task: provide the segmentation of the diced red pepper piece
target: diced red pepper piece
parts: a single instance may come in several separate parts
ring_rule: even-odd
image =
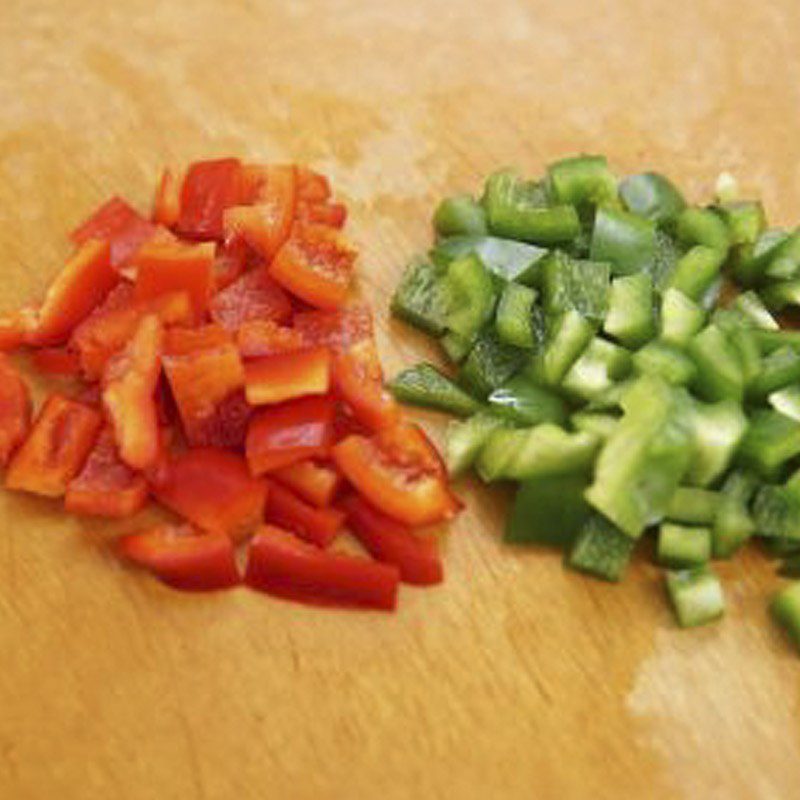
[[[282,598],[314,605],[352,606],[391,610],[396,607],[400,573],[396,568],[364,558],[325,551],[299,540],[289,532],[270,526],[263,526],[250,544],[245,582],[250,587]]]
[[[143,217],[124,200],[119,197],[112,197],[69,235],[70,239],[77,245],[82,245],[91,239],[102,239],[110,244],[110,265],[116,268],[124,266],[142,245],[156,233],[157,227],[151,222]]]
[[[323,203],[329,200],[332,194],[330,184],[327,177],[312,170],[305,166],[299,165],[296,167],[297,173],[297,195],[298,201],[302,201],[316,203]]]
[[[440,459],[414,426],[399,425],[394,428],[380,431],[370,438],[354,435],[337,444],[332,451],[334,461],[347,479],[370,504],[387,515],[413,528],[450,519],[458,511],[458,505],[450,492]]]
[[[256,358],[284,353],[290,353],[305,349],[306,345],[302,334],[293,328],[281,326],[270,320],[249,320],[241,325],[236,334],[237,343],[241,356],[246,359]]]
[[[346,515],[337,509],[313,507],[287,489],[275,483],[271,482],[265,515],[267,521],[285,529],[292,531],[304,539],[320,547],[327,547],[341,530]]]
[[[119,281],[119,275],[110,263],[108,242],[92,238],[82,245],[69,260],[49,288],[39,310],[36,328],[26,338],[28,344],[38,346],[62,344],[67,339],[72,331],[105,297]]]
[[[352,435],[370,436],[372,432],[354,416],[351,409],[344,403],[340,401],[336,403],[336,407],[333,426],[334,430],[334,440],[338,442]]]
[[[310,395],[326,395],[330,385],[330,352],[328,348],[323,347],[272,355],[246,362],[245,367],[245,389],[248,402],[252,405],[261,405],[272,404]]]
[[[145,506],[148,494],[148,486],[143,476],[134,472],[120,459],[112,430],[107,427],[99,436],[80,473],[68,485],[65,498],[65,509],[72,513],[117,518],[130,516]]]
[[[331,311],[308,311],[296,313],[293,322],[294,328],[302,335],[307,344],[319,346],[324,345],[331,347],[335,352],[345,351],[353,344],[373,337],[372,315],[368,308],[362,305],[354,305]]]
[[[246,456],[252,474],[261,475],[287,465],[310,458],[319,458],[327,455],[333,442],[334,401],[329,397],[309,397],[287,402],[261,411],[253,417],[248,430],[246,442]]]
[[[270,476],[296,494],[302,499],[318,507],[323,508],[331,504],[342,481],[338,472],[329,465],[322,464],[309,459],[285,466],[272,472]]]
[[[190,166],[183,182],[180,199],[180,212],[177,227],[182,236],[195,239],[206,240],[223,238],[223,212],[241,201],[241,164],[235,157],[197,162]]]
[[[271,165],[264,168],[258,178],[257,189],[253,197],[254,170],[245,173],[243,195],[252,195],[245,198],[247,202],[256,202],[256,205],[244,205],[228,208],[224,214],[224,229],[227,240],[242,238],[268,262],[272,260],[275,254],[289,236],[295,215],[297,186],[295,166]]]
[[[243,457],[218,448],[195,448],[168,459],[155,472],[151,482],[154,495],[162,504],[203,530],[223,533],[237,541],[247,537],[262,520],[268,491],[266,482],[251,477]]]
[[[443,569],[437,541],[433,536],[417,534],[410,528],[379,512],[359,497],[352,495],[341,502],[347,516],[348,527],[372,556],[379,561],[395,565],[399,569],[401,578],[405,582],[418,585],[431,585],[441,583],[443,579]]]
[[[155,240],[144,245],[138,252],[134,260],[136,270],[135,299],[140,301],[149,300],[165,294],[182,291],[189,295],[196,320],[202,320],[207,310],[213,285],[213,270],[215,247],[213,243],[189,244],[178,241],[172,242]]]
[[[31,401],[29,391],[20,374],[5,355],[0,354],[0,466],[5,466],[14,452],[27,436],[30,428],[31,412]]]
[[[154,222],[170,228],[176,227],[179,219],[181,208],[181,193],[185,173],[172,167],[168,167],[163,170],[155,195],[152,218]]]
[[[50,497],[57,497],[64,494],[69,483],[81,469],[95,441],[102,424],[102,417],[98,411],[61,395],[55,394],[48,398],[35,421],[28,437],[13,456],[6,475],[6,487]]]
[[[38,325],[38,313],[36,309],[28,307],[0,316],[0,352],[14,351],[27,341]]]
[[[324,309],[334,309],[343,305],[346,300],[352,276],[356,252],[335,229],[320,225],[295,225],[291,235],[276,254],[269,267],[270,275],[282,286],[297,297],[313,306]]]
[[[147,531],[121,537],[117,543],[118,552],[123,558],[147,569],[162,581],[173,588],[191,591],[210,591],[237,586],[241,581],[235,559],[235,548],[230,538],[220,533],[209,533],[199,534],[189,526],[162,525]]]
[[[248,205],[258,202],[260,196],[262,191],[266,185],[268,176],[268,166],[262,164],[244,163],[241,168],[240,174],[241,204]]]
[[[231,333],[217,324],[210,324],[194,328],[175,327],[165,332],[164,355],[187,355],[204,350],[234,345],[233,337]]]
[[[245,322],[253,320],[269,320],[279,323],[287,322],[292,314],[291,302],[287,294],[269,275],[264,267],[248,272],[225,289],[217,293],[213,298],[210,305],[211,316],[214,321],[231,331],[235,331]]]
[[[77,352],[65,347],[45,348],[34,351],[32,355],[33,364],[39,372],[50,375],[73,376],[79,375],[81,371],[80,361]]]
[[[214,291],[219,292],[231,285],[243,275],[247,268],[250,251],[248,246],[241,240],[233,240],[232,242],[219,244],[216,252],[213,271],[214,279]]]
[[[136,470],[145,471],[155,464],[159,455],[158,413],[154,396],[161,370],[161,356],[163,344],[163,328],[157,316],[149,315],[142,319],[128,345],[108,363],[103,380],[103,405],[113,428],[120,456],[127,465]]]
[[[304,224],[326,225],[333,228],[340,229],[344,227],[347,217],[347,209],[343,204],[326,202],[299,202],[297,208],[297,222]]]

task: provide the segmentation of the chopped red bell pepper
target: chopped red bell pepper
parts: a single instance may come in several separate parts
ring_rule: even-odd
[[[273,281],[264,267],[248,272],[225,289],[216,294],[210,303],[210,312],[213,320],[229,330],[235,331],[245,322],[253,320],[271,320],[278,323],[286,322],[292,315],[291,301],[282,288]]]
[[[110,247],[110,265],[118,269],[124,266],[143,244],[156,233],[157,227],[151,222],[143,217],[124,200],[119,197],[112,197],[69,235],[70,239],[77,245],[82,245],[91,239],[101,239],[108,242]]]
[[[323,203],[328,201],[331,197],[332,193],[329,181],[325,176],[316,172],[305,166],[296,166],[297,186],[297,195],[298,201],[317,203]]]
[[[363,558],[325,551],[298,539],[289,532],[270,526],[263,526],[251,542],[244,582],[250,587],[278,597],[314,605],[356,606],[386,610],[393,610],[396,606],[400,572],[394,567]]]
[[[163,170],[155,195],[152,217],[154,222],[170,228],[176,227],[179,219],[181,210],[181,192],[184,180],[184,173],[173,167],[168,167]]]
[[[302,334],[295,329],[281,326],[270,320],[249,320],[241,325],[236,334],[237,343],[242,358],[247,359],[299,351],[307,347]]]
[[[80,360],[76,351],[65,347],[45,348],[33,351],[32,358],[33,364],[39,372],[50,375],[71,376],[76,376],[80,374],[81,370]]]
[[[262,520],[268,491],[266,482],[251,477],[243,457],[218,448],[195,448],[166,460],[151,478],[153,493],[159,502],[203,530],[223,533],[237,541],[249,535]]]
[[[245,365],[245,389],[248,402],[254,406],[278,403],[305,396],[327,394],[330,386],[330,352],[328,348],[322,347],[272,355],[249,361]]]
[[[164,343],[164,354],[178,356],[189,355],[204,350],[229,346],[233,346],[234,342],[232,334],[222,327],[216,324],[209,324],[195,328],[175,327],[165,332]]]
[[[341,530],[346,515],[337,509],[313,507],[279,484],[271,483],[265,514],[266,521],[292,531],[304,539],[320,547],[327,547]]]
[[[230,588],[242,582],[236,565],[234,545],[228,536],[218,533],[199,534],[189,526],[162,525],[150,530],[121,537],[117,543],[117,550],[123,558],[147,569],[166,584],[177,589],[192,591],[208,591]]]
[[[106,428],[100,434],[81,471],[68,485],[65,498],[65,509],[72,513],[117,518],[130,516],[144,507],[148,496],[148,486],[143,476],[133,471],[120,459],[112,429]]]
[[[320,202],[299,202],[297,208],[297,221],[304,224],[324,225],[341,230],[346,223],[347,215],[346,207],[340,203]]]
[[[163,328],[157,316],[149,315],[141,320],[131,340],[125,349],[111,359],[106,368],[103,380],[103,405],[114,430],[116,440],[122,460],[133,469],[144,471],[156,464],[159,453],[158,415],[154,396],[161,370],[161,356],[163,344]]]
[[[365,305],[352,305],[340,309],[325,311],[318,310],[298,312],[293,319],[294,328],[303,336],[307,344],[319,346],[324,345],[331,347],[335,352],[345,351],[354,344],[363,340],[373,338],[373,325],[371,312]]]
[[[18,446],[24,441],[30,428],[31,412],[31,402],[29,390],[18,371],[12,364],[5,355],[0,354],[0,466],[5,466]]]
[[[238,280],[246,271],[250,257],[250,251],[246,243],[240,240],[235,240],[228,243],[223,243],[218,246],[213,267],[214,287],[214,292],[220,292]]]
[[[347,297],[352,275],[356,252],[335,229],[321,225],[295,225],[291,235],[276,254],[269,267],[270,274],[277,282],[294,295],[313,306],[324,309],[334,309],[343,305]]]
[[[38,313],[36,309],[29,307],[0,316],[0,352],[14,351],[24,344],[35,330],[38,323]]]
[[[372,556],[381,562],[393,564],[399,569],[401,578],[405,582],[418,585],[433,585],[443,581],[443,569],[436,538],[431,535],[417,534],[410,528],[379,512],[359,497],[353,495],[342,501],[342,508],[346,511],[348,527]]]
[[[51,497],[57,497],[64,494],[69,483],[81,469],[96,439],[102,424],[102,417],[98,411],[61,395],[55,394],[49,397],[39,413],[27,438],[13,456],[6,475],[6,487]]]
[[[107,242],[92,238],[82,245],[68,261],[49,288],[38,312],[37,326],[26,338],[27,343],[35,346],[56,345],[65,342],[74,328],[100,303],[119,281],[119,275],[109,262],[109,246]]]
[[[331,504],[342,482],[339,473],[331,466],[308,459],[271,471],[270,476],[296,494],[302,499],[318,507],[323,508]]]
[[[215,255],[214,243],[188,244],[178,241],[172,242],[160,240],[154,240],[144,245],[137,253],[133,263],[136,269],[135,299],[140,301],[147,300],[170,293],[182,291],[189,295],[196,320],[201,321],[207,311],[213,285],[213,267]]]
[[[333,442],[334,400],[328,396],[297,399],[262,410],[253,417],[248,430],[246,442],[246,456],[251,472],[255,475],[261,475],[287,465],[310,458],[321,458],[327,455]]]
[[[440,461],[427,443],[421,442],[418,430],[408,425],[398,425],[394,429],[382,430],[370,438],[354,435],[337,444],[332,451],[334,461],[347,479],[370,504],[387,515],[412,527],[427,525],[451,518],[459,508],[450,492]]]
[[[223,213],[229,208],[241,202],[242,191],[241,180],[241,165],[239,160],[234,157],[214,160],[197,162],[189,167],[181,189],[180,202],[180,211],[177,228],[181,235],[188,238],[204,240],[217,240],[223,238]]]

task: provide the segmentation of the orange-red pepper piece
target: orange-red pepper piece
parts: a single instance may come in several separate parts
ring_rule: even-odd
[[[218,448],[195,448],[170,458],[156,470],[151,482],[153,493],[159,502],[203,530],[223,533],[237,541],[247,537],[262,520],[268,491],[267,482],[251,477],[243,457]]]
[[[184,179],[184,172],[173,167],[168,167],[163,170],[155,195],[152,217],[154,222],[172,228],[176,226],[180,215],[181,207],[181,191]]]
[[[26,437],[30,428],[31,410],[31,402],[29,390],[19,373],[5,355],[0,354],[0,466],[5,466],[16,449]]]
[[[32,362],[39,372],[50,375],[73,376],[79,375],[81,371],[80,361],[77,352],[65,347],[45,348],[33,351]]]
[[[344,512],[331,508],[320,508],[310,505],[282,486],[272,483],[270,486],[265,515],[267,521],[295,533],[304,539],[320,547],[327,547],[341,530],[345,517]]]
[[[205,349],[232,346],[234,342],[232,334],[222,327],[216,324],[209,324],[195,328],[189,328],[175,327],[165,332],[164,355],[188,355]]]
[[[250,320],[243,323],[239,328],[236,334],[236,340],[241,356],[245,359],[295,352],[306,347],[303,335],[298,331],[292,328],[281,326],[270,320]]]
[[[326,176],[322,175],[303,165],[296,166],[297,186],[297,198],[299,202],[323,203],[329,200],[332,194],[330,184]]]
[[[130,516],[144,507],[148,496],[148,487],[145,478],[132,470],[120,459],[112,429],[106,428],[100,434],[81,471],[68,485],[65,498],[65,509],[72,513],[117,518]]]
[[[226,209],[241,202],[241,164],[237,158],[224,158],[215,160],[196,162],[189,167],[182,185],[180,197],[180,210],[177,226],[179,233],[185,237],[203,240],[223,238],[223,214]]]
[[[79,472],[94,444],[102,423],[102,417],[98,411],[61,395],[55,394],[49,397],[39,413],[27,438],[14,455],[7,471],[5,484],[7,488],[25,491],[49,497],[57,497],[64,494],[69,483]]]
[[[342,230],[346,222],[347,216],[347,209],[343,204],[326,202],[299,202],[297,208],[297,219],[299,223],[323,225]]]
[[[214,291],[219,292],[231,285],[243,275],[247,268],[250,257],[250,250],[244,241],[236,239],[231,242],[220,243],[216,252],[213,270],[214,284]]]
[[[28,307],[0,316],[0,352],[13,351],[23,345],[36,328],[38,321],[38,311],[32,307]]]
[[[158,417],[155,399],[155,392],[161,370],[161,356],[163,344],[163,328],[157,316],[149,315],[142,319],[128,345],[108,363],[104,376],[102,398],[104,407],[113,428],[121,459],[131,468],[141,471],[147,470],[155,464],[159,455]]]
[[[330,350],[324,346],[299,351],[272,355],[246,362],[245,367],[245,391],[248,402],[254,406],[278,403],[305,396],[327,394],[330,384]]]
[[[259,267],[245,274],[214,296],[210,304],[210,313],[213,320],[229,330],[236,331],[245,322],[253,320],[269,320],[279,323],[285,322],[292,316],[292,306],[288,295],[269,275],[265,268]]]
[[[270,473],[271,477],[292,491],[302,499],[320,508],[330,506],[342,482],[341,476],[333,467],[310,460],[304,460],[278,469]]]

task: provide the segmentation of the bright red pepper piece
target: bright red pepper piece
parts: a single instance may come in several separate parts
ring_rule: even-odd
[[[304,539],[320,547],[327,547],[341,530],[345,516],[341,511],[330,508],[320,508],[310,505],[281,485],[271,483],[265,514],[266,520],[275,525],[292,531]]]
[[[163,344],[163,328],[157,316],[149,315],[142,319],[128,345],[108,363],[103,380],[103,405],[114,430],[116,440],[122,460],[133,469],[143,471],[148,469],[156,463],[159,453],[158,417],[154,395],[161,370],[161,356]]]
[[[225,158],[215,160],[196,162],[189,167],[181,189],[180,200],[180,212],[177,224],[177,228],[181,235],[195,240],[223,239],[223,214],[225,210],[239,203],[241,199],[241,164],[237,158]]]
[[[106,428],[99,436],[81,471],[68,485],[65,498],[65,509],[72,513],[117,518],[130,516],[145,506],[148,494],[148,486],[143,476],[136,473],[120,460],[112,429]]]
[[[24,344],[35,330],[38,323],[38,313],[36,309],[29,307],[0,316],[0,352],[14,351]]]
[[[223,533],[237,541],[247,537],[262,520],[268,492],[266,481],[252,478],[243,457],[217,448],[195,448],[166,460],[153,475],[151,482],[153,493],[159,502],[203,530]]]
[[[281,468],[271,472],[270,476],[307,502],[320,508],[328,507],[332,502],[341,484],[341,477],[337,471],[330,466],[310,460],[304,460]]]
[[[296,167],[297,184],[297,195],[298,201],[317,203],[322,203],[326,202],[330,199],[332,194],[330,184],[327,178],[323,175],[316,172],[305,166],[300,165]]]
[[[77,352],[68,348],[60,347],[58,348],[45,348],[34,351],[32,355],[33,364],[39,372],[50,375],[71,376],[79,375],[81,371],[80,361]]]
[[[276,354],[249,361],[245,365],[246,396],[249,403],[254,406],[277,403],[305,396],[327,394],[330,384],[330,352],[328,348],[322,347],[281,354]]]
[[[271,320],[277,323],[287,322],[292,314],[291,301],[282,288],[275,283],[263,267],[248,272],[225,289],[216,294],[210,303],[210,313],[213,320],[227,329],[235,332],[244,323],[253,320]]]
[[[183,172],[172,167],[168,167],[163,170],[155,195],[152,218],[154,222],[170,228],[177,226],[181,208],[181,191],[183,184],[184,176]]]
[[[246,442],[246,456],[251,472],[255,475],[261,475],[287,465],[310,458],[321,458],[327,455],[333,442],[334,401],[329,396],[304,398],[287,402],[261,411],[253,417],[248,430]]]
[[[373,325],[371,312],[365,305],[352,305],[340,309],[325,311],[319,310],[298,312],[293,319],[294,328],[301,334],[308,345],[329,346],[336,352],[346,351],[352,345],[363,340],[373,338]]]
[[[223,243],[218,246],[215,257],[213,269],[214,285],[214,291],[219,292],[231,285],[245,273],[248,265],[250,252],[248,246],[242,240],[235,240],[229,243]]]
[[[396,607],[400,573],[395,567],[375,562],[369,559],[325,551],[299,540],[290,533],[272,526],[263,526],[250,543],[245,579],[247,586],[275,596],[314,605],[350,606],[392,610]]]
[[[173,588],[190,591],[210,591],[229,588],[238,585],[241,581],[236,563],[234,546],[229,537],[219,533],[198,534],[189,526],[163,525],[146,531],[121,537],[117,543],[117,550],[123,558],[147,569],[162,581]]]
[[[210,324],[194,328],[175,327],[165,332],[164,343],[164,354],[177,356],[188,355],[204,350],[229,346],[233,346],[233,337],[231,333],[219,325]]]
[[[379,561],[393,564],[399,569],[401,578],[404,582],[419,585],[431,585],[441,583],[443,579],[443,569],[437,541],[433,536],[415,533],[412,529],[379,512],[357,496],[353,495],[341,502],[346,513],[348,526],[370,554]]]
[[[31,402],[29,390],[19,373],[5,355],[0,354],[0,466],[5,466],[14,452],[27,436],[30,428],[31,412]]]
[[[242,358],[248,359],[298,351],[306,348],[303,335],[293,328],[281,326],[270,320],[250,320],[241,325],[236,334],[237,343]]]
[[[69,483],[79,472],[95,442],[102,423],[100,412],[56,393],[48,398],[35,421],[28,437],[12,457],[6,476],[6,487],[50,497],[63,496]]]
[[[323,225],[338,229],[342,229],[346,223],[347,215],[346,207],[340,203],[320,202],[299,202],[297,208],[297,222],[305,224]]]

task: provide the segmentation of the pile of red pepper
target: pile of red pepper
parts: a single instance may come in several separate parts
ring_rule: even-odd
[[[396,403],[385,389],[367,307],[347,304],[356,252],[341,233],[347,209],[332,199],[328,179],[304,167],[250,165],[228,158],[192,164],[186,171],[164,170],[150,219],[143,217],[121,198],[113,197],[69,236],[76,248],[40,304],[0,318],[0,350],[30,348],[34,365],[44,373],[76,376],[81,388],[73,396],[49,395],[32,423],[29,390],[8,357],[0,356],[0,454],[8,488],[63,499],[68,512],[122,518],[139,512],[151,497],[182,520],[119,538],[118,552],[178,589],[213,590],[241,584],[284,597],[314,603],[394,608],[399,581],[430,585],[443,579],[437,540],[425,529],[452,518],[459,509],[437,452],[419,428],[402,421]],[[346,526],[373,558],[334,552],[328,548]],[[248,543],[243,577],[238,567],[237,546]]]

